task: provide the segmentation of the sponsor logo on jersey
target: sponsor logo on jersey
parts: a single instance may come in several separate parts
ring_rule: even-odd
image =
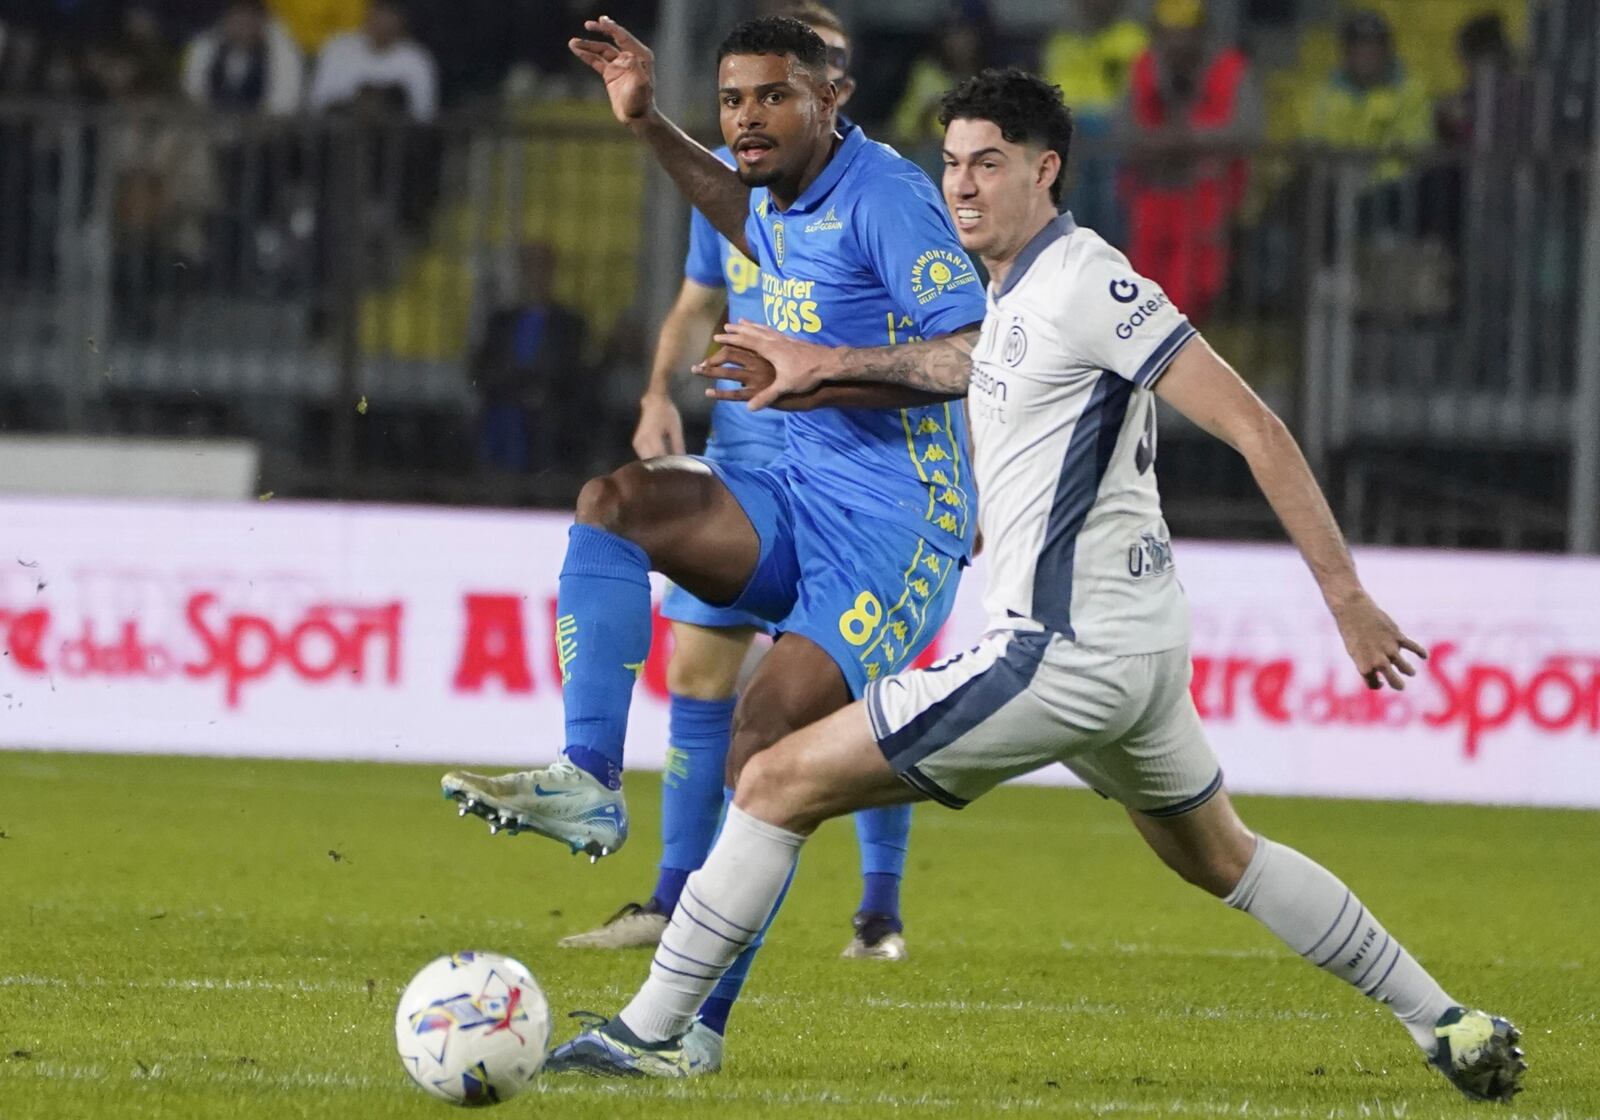
[[[1131,339],[1139,327],[1151,319],[1160,310],[1170,305],[1170,300],[1165,292],[1159,291],[1155,295],[1145,300],[1136,307],[1126,319],[1118,323],[1115,329],[1116,337],[1123,340]]]
[[[830,232],[841,231],[844,227],[844,223],[837,217],[834,207],[830,206],[825,215],[804,227],[804,233],[809,234],[821,232]]]
[[[1138,285],[1129,280],[1115,279],[1110,282],[1109,293],[1114,300],[1121,303],[1131,303],[1138,297],[1139,291]]]
[[[911,275],[911,291],[919,305],[927,303],[953,289],[975,281],[975,276],[968,261],[956,253],[941,249],[931,249],[921,254],[914,263]]]
[[[1174,564],[1170,540],[1148,533],[1141,533],[1139,539],[1128,546],[1127,557],[1129,575],[1136,579],[1163,574],[1171,570]]]
[[[968,402],[974,418],[1001,424],[1007,423],[1008,388],[1006,381],[993,373],[983,365],[974,364],[970,377]]]
[[[1013,323],[1006,335],[1002,350],[1002,361],[1007,365],[1014,367],[1018,366],[1024,358],[1027,348],[1027,337],[1020,323]]]

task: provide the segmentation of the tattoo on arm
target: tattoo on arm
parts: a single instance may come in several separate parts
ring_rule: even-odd
[[[978,332],[976,327],[925,342],[844,352],[833,381],[868,381],[900,385],[947,397],[966,395],[972,367],[971,356]]]

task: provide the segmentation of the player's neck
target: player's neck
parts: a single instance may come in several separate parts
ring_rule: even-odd
[[[769,188],[769,196],[779,210],[786,210],[791,207],[830,162],[843,138],[835,132],[829,135],[827,142],[821,145],[794,185],[774,183]]]
[[[1034,212],[1019,227],[1019,234],[1006,245],[998,248],[993,255],[980,254],[981,259],[990,276],[991,285],[997,290],[1003,287],[1007,275],[1023,250],[1057,215],[1052,204],[1048,209],[1036,207]]]

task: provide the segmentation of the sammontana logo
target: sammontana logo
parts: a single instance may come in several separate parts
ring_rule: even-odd
[[[958,254],[943,249],[933,249],[925,252],[917,258],[911,273],[911,290],[920,306],[938,297],[947,291],[975,281],[975,276],[968,261]]]
[[[830,206],[825,215],[819,219],[805,226],[803,232],[809,234],[820,232],[830,232],[839,231],[844,228],[844,223],[837,217],[834,207]]]

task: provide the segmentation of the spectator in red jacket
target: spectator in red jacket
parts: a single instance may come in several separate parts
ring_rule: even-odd
[[[1212,41],[1203,0],[1157,0],[1151,46],[1134,64],[1125,121],[1130,157],[1124,185],[1131,234],[1128,254],[1135,269],[1158,282],[1180,308],[1196,321],[1204,318],[1225,286],[1229,261],[1230,223],[1242,202],[1247,182],[1247,161],[1239,155],[1215,152],[1216,147],[1247,143],[1261,134],[1261,105],[1246,57],[1238,49]]]

